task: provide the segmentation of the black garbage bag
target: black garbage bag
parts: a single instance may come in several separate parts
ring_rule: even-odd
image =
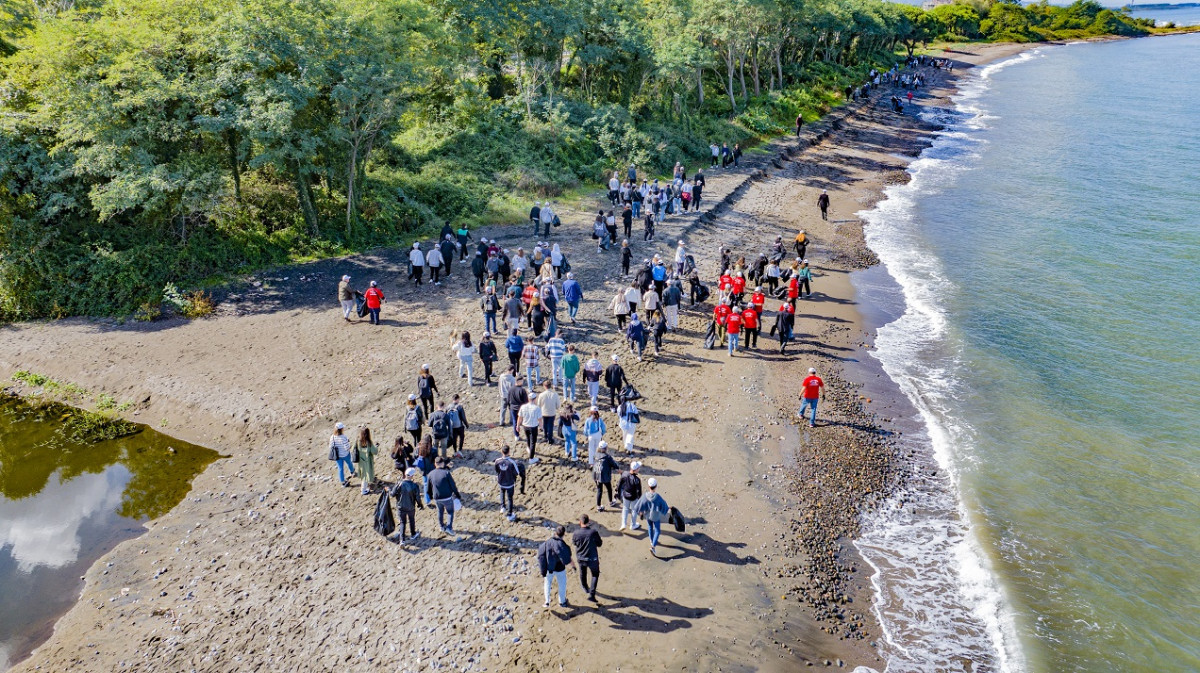
[[[706,301],[709,297],[711,293],[710,289],[705,285],[699,285],[696,289],[696,298],[698,302],[702,303]]]
[[[709,326],[704,339],[704,349],[714,349],[717,339],[716,322],[712,321]]]
[[[356,311],[359,318],[367,316],[367,310],[365,296],[361,294],[357,294],[356,299]]]
[[[642,395],[631,384],[627,384],[621,392],[621,398],[624,400],[634,400],[641,399]]]
[[[669,509],[668,523],[674,526],[675,532],[685,532],[685,522],[679,510],[672,505]]]
[[[375,512],[375,519],[374,528],[380,534],[386,536],[390,535],[396,530],[395,521],[388,492],[385,489],[381,494]]]
[[[695,260],[693,255],[689,254],[685,256],[684,268],[683,266],[682,275],[685,276],[690,275],[691,271],[696,268]]]

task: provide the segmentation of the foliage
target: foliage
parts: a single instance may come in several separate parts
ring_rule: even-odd
[[[875,66],[891,67],[900,48],[910,53],[936,36],[952,39],[1042,40],[1072,35],[1139,34],[1147,25],[1089,0],[1063,7],[988,0],[923,9],[879,0],[368,0],[76,0],[59,2],[0,0],[0,319],[117,314],[153,321],[168,282],[190,289],[220,275],[383,245],[454,222],[482,223],[515,215],[515,198],[556,196],[632,162],[651,174],[667,173],[676,161],[701,161],[711,141],[746,144],[789,127],[798,113],[811,120],[841,102],[843,90]],[[179,313],[206,313],[204,296],[177,292]]]

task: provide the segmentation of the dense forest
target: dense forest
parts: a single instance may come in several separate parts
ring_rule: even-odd
[[[1146,32],[1149,26],[1089,1],[1062,7],[982,1],[923,9],[875,0],[139,0],[0,0],[0,320],[69,315],[155,314],[165,292],[261,266],[385,245],[450,222],[479,223],[520,219],[529,198],[562,194],[632,161],[653,174],[704,156],[711,141],[743,142],[777,134],[800,114],[811,120],[840,102],[845,87],[934,39],[1038,40]]]

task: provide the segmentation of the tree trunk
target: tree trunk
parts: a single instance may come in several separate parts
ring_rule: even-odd
[[[783,76],[781,57],[782,43],[775,51],[775,61],[781,90],[785,88],[785,84]]]
[[[756,41],[752,54],[752,75],[754,84],[754,88],[756,96],[761,95],[759,60],[759,48]]]
[[[726,60],[727,70],[727,94],[731,103],[732,112],[736,115],[737,109],[733,81],[735,60],[733,52],[733,45],[730,41],[727,46]]]
[[[746,50],[740,50],[738,57],[738,73],[742,98],[744,103],[748,101],[748,96],[745,78],[745,66]]]

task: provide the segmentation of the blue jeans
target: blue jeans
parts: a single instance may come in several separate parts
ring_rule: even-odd
[[[562,358],[551,358],[551,383],[552,387],[558,387],[559,380],[564,378],[562,367]]]
[[[341,483],[345,483],[347,480],[347,472],[350,477],[355,476],[355,471],[350,456],[343,457],[339,457],[336,459],[338,471],[338,478]]]
[[[740,333],[728,334],[728,340],[729,354],[731,355],[737,350],[739,342]]]
[[[572,461],[577,460],[578,456],[578,452],[577,431],[572,427],[563,427],[564,445],[565,451]]]
[[[424,501],[427,506],[431,504],[431,501],[428,495],[427,487],[428,485],[428,479],[427,475],[422,475],[422,493]]]
[[[569,312],[569,316],[572,320],[576,317],[579,307],[579,302],[568,302]]]
[[[497,328],[496,313],[490,311],[485,313],[485,330],[493,334],[498,334]]]
[[[632,201],[631,203],[632,217],[636,219],[639,217],[641,208],[641,201]]]
[[[435,501],[437,509],[439,526],[444,530],[451,532],[453,531],[454,510],[453,503],[453,498]],[[448,523],[445,522],[448,517]]]
[[[568,379],[564,377],[563,395],[566,400],[573,402],[575,401],[576,393],[576,379],[572,378]]]
[[[380,308],[375,308],[373,309],[368,309],[369,315],[370,323],[378,325],[380,321]]]
[[[530,390],[540,382],[540,370],[538,365],[531,366],[527,365],[526,370],[526,388]]]
[[[554,337],[557,331],[557,324],[556,317],[552,312],[549,317],[547,328],[547,340]]]
[[[652,548],[658,545],[657,544],[661,533],[661,521],[654,521],[647,519],[647,526],[649,538]]]
[[[803,418],[806,408],[811,406],[810,424],[815,425],[817,412],[818,398],[803,398],[802,404],[799,413],[802,418]]]

